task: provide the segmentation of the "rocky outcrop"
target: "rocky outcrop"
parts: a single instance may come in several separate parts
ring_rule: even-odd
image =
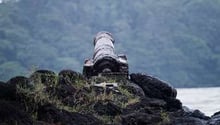
[[[210,117],[212,118],[208,121],[208,125],[220,125],[220,111],[218,112],[217,112],[212,116]]]
[[[131,81],[132,81],[138,85],[143,89],[146,96],[153,98],[165,99],[165,100],[169,98],[176,98],[177,93],[176,89],[172,88],[171,86],[164,82],[151,76],[143,74],[138,73],[136,74],[134,74],[134,73],[130,75],[131,79]]]
[[[28,78],[21,76],[15,77],[9,80],[7,83],[1,82],[0,87],[0,124],[29,125],[101,125],[105,124],[124,125],[153,125],[157,124],[164,125],[220,125],[220,114],[219,112],[210,117],[206,116],[198,110],[191,110],[183,106],[180,100],[176,99],[177,92],[175,88],[172,87],[168,84],[158,79],[148,75],[138,73],[136,74],[131,74],[129,80],[117,80],[113,78],[108,78],[108,77],[89,80],[84,78],[81,74],[71,70],[63,70],[57,76],[54,72],[45,70],[40,70],[35,72]],[[99,81],[98,83],[118,82],[118,86],[114,88],[103,86],[94,86],[94,81]]]
[[[65,110],[62,110],[58,109],[52,105],[51,104],[47,105],[41,106],[38,112],[37,116],[39,121],[43,121],[47,123],[63,124],[66,125],[101,125],[102,122],[93,116],[89,114],[83,114],[76,112],[69,112]]]
[[[180,101],[176,99],[177,92],[175,88],[172,87],[166,83],[160,80],[150,76],[143,74],[137,73],[139,74],[131,74],[130,76],[132,81],[138,85],[142,88],[144,92],[146,97],[150,98],[154,98],[161,99],[165,101],[166,101],[167,105],[167,109],[170,110],[174,110],[174,111],[182,108],[182,105]]]

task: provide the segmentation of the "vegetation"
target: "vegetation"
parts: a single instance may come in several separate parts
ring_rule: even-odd
[[[157,125],[170,124],[170,120],[171,121],[167,112],[162,110],[161,111],[161,115],[160,113],[162,121],[162,122]]]
[[[13,76],[18,75],[28,75],[33,66],[40,69],[50,69],[58,72],[62,69],[73,69],[81,72],[84,59],[92,56],[93,50],[92,40],[95,34],[101,30],[106,30],[112,32],[116,40],[115,45],[117,52],[123,53],[128,56],[130,72],[144,72],[153,75],[169,82],[173,85],[177,87],[208,86],[217,86],[220,82],[219,73],[220,75],[220,47],[219,43],[220,25],[220,0],[196,0],[192,1],[188,0],[177,1],[171,0],[162,1],[148,0],[137,1],[129,0],[120,0],[106,1],[100,0],[96,1],[76,0],[0,0],[0,80],[6,81]]]
[[[19,102],[22,102],[24,108],[26,112],[28,112],[35,121],[39,119],[38,113],[39,109],[46,105],[50,105],[60,110],[64,110],[70,112],[76,112],[84,114],[90,114],[88,113],[95,114],[93,115],[104,123],[120,123],[121,121],[120,116],[101,115],[96,112],[97,109],[94,108],[96,104],[101,102],[104,106],[110,102],[121,109],[125,109],[129,105],[131,105],[140,102],[140,97],[134,94],[135,93],[131,93],[126,89],[121,86],[118,87],[118,91],[116,92],[117,89],[113,90],[107,89],[109,88],[95,87],[94,88],[93,83],[87,83],[79,77],[74,76],[68,77],[63,78],[68,81],[71,79],[73,81],[69,84],[60,81],[58,76],[51,76],[51,74],[44,74],[36,73],[31,76],[31,80],[27,87],[23,83],[19,84],[17,82],[16,89],[16,94],[19,98]],[[74,94],[66,95],[68,97],[62,97],[60,96],[69,91],[68,88],[74,88],[75,91],[72,90],[70,91]],[[65,98],[70,98],[70,101],[76,102],[73,104],[65,103]],[[108,78],[100,77],[99,78],[101,83],[105,81],[101,81]],[[107,79],[113,82],[113,79],[109,78]],[[126,83],[119,83],[119,85],[122,85]],[[67,85],[68,87],[64,87]],[[65,89],[61,89],[63,87]]]

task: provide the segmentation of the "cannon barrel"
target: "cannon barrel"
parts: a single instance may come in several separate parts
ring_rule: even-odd
[[[95,37],[93,42],[94,46],[94,51],[93,58],[91,59],[86,60],[84,66],[83,70],[83,74],[88,77],[97,75],[101,73],[123,73],[128,74],[128,68],[127,59],[125,55],[118,55],[115,53],[114,46],[115,41],[110,32],[99,32]]]
[[[111,72],[116,70],[115,68],[117,67],[115,63],[117,56],[115,53],[114,48],[114,40],[111,34],[107,32],[99,32],[94,39],[94,53],[93,57],[94,67],[99,70],[102,70],[104,72]]]

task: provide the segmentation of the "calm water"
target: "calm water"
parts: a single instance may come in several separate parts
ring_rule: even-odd
[[[212,114],[220,110],[220,87],[217,87],[213,88],[191,88],[177,89],[178,93],[177,98],[180,99],[184,106],[186,106],[192,109],[198,109],[204,113],[209,116],[214,115]]]

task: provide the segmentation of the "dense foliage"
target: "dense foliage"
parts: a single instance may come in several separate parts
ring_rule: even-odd
[[[0,0],[0,80],[7,80],[11,77],[17,75],[26,75],[36,68],[50,69],[56,71],[69,68],[81,72],[84,59],[92,56],[93,50],[92,40],[95,34],[101,30],[106,30],[112,32],[116,40],[115,46],[118,53],[123,53],[127,55],[129,60],[130,72],[144,72],[162,79],[171,83],[172,85],[180,87],[201,86],[214,86],[220,84],[220,45],[219,41],[220,37],[220,0],[183,0],[179,1],[175,0],[119,0],[97,0],[95,1],[87,0]]]

